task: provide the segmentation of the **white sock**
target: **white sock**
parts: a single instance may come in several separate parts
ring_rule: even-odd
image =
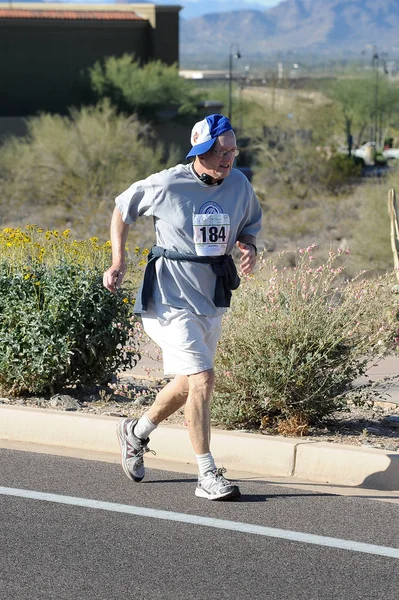
[[[150,420],[145,413],[138,421],[134,428],[133,432],[135,436],[143,440],[146,440],[152,432],[156,429],[157,425],[156,425]]]
[[[209,471],[213,471],[217,468],[216,467],[213,457],[211,453],[208,453],[200,455],[196,455],[199,471],[199,475],[202,476],[207,472]]]

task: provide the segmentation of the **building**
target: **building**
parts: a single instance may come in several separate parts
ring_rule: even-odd
[[[109,56],[120,56],[126,53],[132,54],[143,63],[158,59],[168,65],[178,63],[179,25],[180,5],[129,4],[96,5],[52,4],[46,2],[41,4],[25,3],[0,3],[0,117],[24,117],[43,112],[66,113],[69,107],[80,104],[88,92],[87,81],[87,72],[97,61]]]

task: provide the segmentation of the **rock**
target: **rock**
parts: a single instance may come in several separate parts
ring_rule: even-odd
[[[399,416],[390,415],[390,416],[385,417],[382,422],[383,422],[383,424],[393,428],[399,428]]]
[[[66,411],[75,411],[79,410],[80,406],[79,402],[74,398],[68,395],[64,394],[56,394],[50,398],[49,404],[53,408],[59,408]]]
[[[366,434],[371,434],[379,436],[379,435],[383,435],[383,433],[379,428],[370,426],[367,426],[363,431],[368,433]]]
[[[134,400],[133,404],[136,406],[142,406],[148,404],[148,401],[146,397],[144,396],[140,396]]]
[[[157,390],[157,389],[166,385],[166,380],[163,380],[163,382],[159,380],[155,380],[157,381],[147,381],[146,384],[147,389],[152,389]]]

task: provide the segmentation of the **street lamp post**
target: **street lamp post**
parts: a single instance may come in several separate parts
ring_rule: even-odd
[[[374,103],[373,136],[373,140],[377,147],[378,141],[378,123],[379,101],[379,56],[376,49],[376,46],[373,46],[372,67],[373,74],[374,78]]]
[[[235,44],[231,44],[229,54],[229,77],[228,100],[228,117],[231,122],[232,116],[232,90],[233,68],[233,58],[240,59],[241,55],[237,45]],[[236,49],[234,52],[234,47]]]

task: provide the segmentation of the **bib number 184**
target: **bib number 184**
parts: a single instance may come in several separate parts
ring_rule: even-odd
[[[200,256],[220,256],[226,253],[230,230],[230,218],[228,214],[195,214],[193,217],[193,234],[196,252]]]
[[[226,228],[224,225],[219,227],[215,226],[207,226],[209,227],[204,226],[199,229],[202,237],[202,243],[206,243],[208,242],[215,243],[219,242],[220,243],[225,243],[227,239],[226,232]]]

